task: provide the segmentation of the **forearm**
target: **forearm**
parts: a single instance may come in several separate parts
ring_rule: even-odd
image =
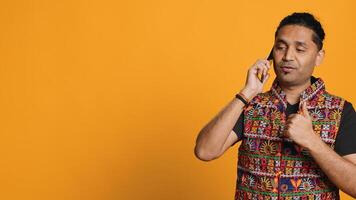
[[[233,127],[237,121],[242,112],[244,104],[239,100],[234,98],[199,132],[198,136],[196,141],[195,152],[200,157],[205,157],[211,159],[217,156],[220,152],[227,138]]]
[[[356,196],[356,165],[341,157],[333,150],[321,140],[319,140],[312,145],[308,148],[311,155],[322,170],[335,185],[341,190],[355,198]]]
[[[230,133],[237,121],[242,112],[244,105],[244,103],[238,99],[234,98],[200,131],[196,140],[196,145],[194,151],[196,156],[201,159],[206,160],[210,160],[220,156],[223,151],[228,146],[224,144],[229,144],[235,141],[237,137],[233,134],[229,137]],[[270,68],[269,61],[264,59],[258,59],[249,69],[247,75],[245,87],[240,91],[247,99],[247,102],[251,100],[258,94],[262,92],[264,85],[268,79],[269,76],[268,71]],[[259,73],[264,77],[262,81],[259,77]]]

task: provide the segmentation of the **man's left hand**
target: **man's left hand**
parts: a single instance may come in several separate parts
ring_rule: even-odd
[[[297,144],[303,148],[309,149],[316,141],[320,141],[321,140],[319,136],[315,134],[313,129],[312,122],[312,118],[309,114],[308,110],[307,109],[306,102],[302,102],[304,103],[300,103],[299,109],[299,113],[297,114],[290,114],[286,122],[284,136],[289,138],[295,142]]]

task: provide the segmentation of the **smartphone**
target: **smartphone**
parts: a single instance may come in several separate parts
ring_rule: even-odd
[[[272,48],[267,58],[267,60],[271,61],[272,59],[273,61],[273,48]]]

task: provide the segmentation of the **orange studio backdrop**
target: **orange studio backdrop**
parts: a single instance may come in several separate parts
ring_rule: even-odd
[[[356,2],[351,0],[327,1],[323,0],[313,1],[300,0],[244,1],[233,0],[221,1],[181,0],[177,1],[147,0],[116,1],[112,0],[65,0],[59,1],[37,0],[1,0],[0,5],[0,120],[0,200],[137,200],[142,199],[201,200],[233,199],[235,187],[238,143],[218,159],[210,162],[203,162],[195,158],[193,151],[198,132],[244,85],[248,67],[258,59],[267,56],[273,44],[275,29],[282,18],[296,11],[312,12],[323,23],[326,34],[325,44],[326,56],[324,62],[315,69],[315,75],[323,78],[329,91],[345,98],[356,105],[356,95],[354,91],[356,43]],[[269,88],[274,77],[274,72],[265,89]],[[342,193],[342,200],[352,199]]]

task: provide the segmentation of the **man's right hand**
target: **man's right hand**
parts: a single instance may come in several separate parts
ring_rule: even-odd
[[[196,145],[194,150],[196,157],[201,160],[208,161],[216,159],[220,156],[239,139],[236,134],[233,130],[233,128],[242,112],[244,104],[241,102],[235,102],[236,98],[235,98],[226,106],[207,124],[201,129],[196,140]],[[261,92],[262,92],[263,86],[266,82],[269,76],[268,73],[269,67],[270,69],[269,61],[265,60],[259,60],[249,68],[245,86],[240,92],[247,98],[250,100],[256,95]],[[258,75],[263,74],[263,79],[261,82]]]
[[[241,93],[247,97],[250,100],[258,94],[262,92],[264,84],[265,84],[270,76],[268,72],[270,68],[270,64],[268,60],[264,59],[259,59],[249,68],[246,81],[245,86],[241,91]],[[261,79],[258,77],[261,76]]]

